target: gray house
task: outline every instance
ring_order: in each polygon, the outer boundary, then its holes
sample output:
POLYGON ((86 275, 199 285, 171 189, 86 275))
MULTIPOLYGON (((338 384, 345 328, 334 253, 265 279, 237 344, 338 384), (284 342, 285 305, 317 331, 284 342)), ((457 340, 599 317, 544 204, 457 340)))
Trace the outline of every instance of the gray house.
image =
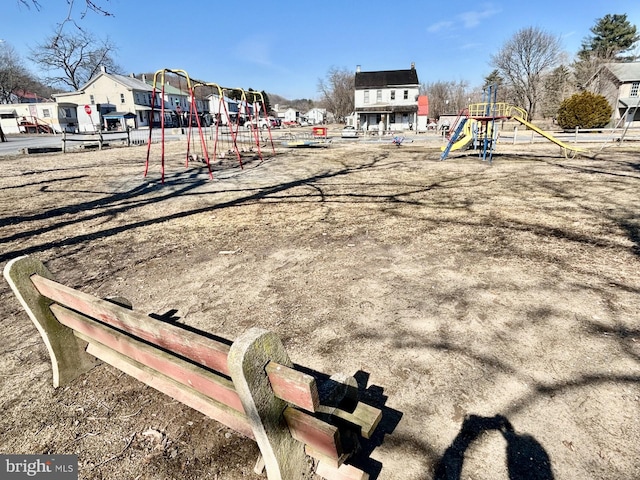
POLYGON ((585 89, 605 96, 613 109, 612 124, 616 125, 622 123, 621 118, 625 122, 630 122, 632 126, 640 126, 640 62, 633 62, 629 63, 611 63, 603 65, 585 85, 585 89))

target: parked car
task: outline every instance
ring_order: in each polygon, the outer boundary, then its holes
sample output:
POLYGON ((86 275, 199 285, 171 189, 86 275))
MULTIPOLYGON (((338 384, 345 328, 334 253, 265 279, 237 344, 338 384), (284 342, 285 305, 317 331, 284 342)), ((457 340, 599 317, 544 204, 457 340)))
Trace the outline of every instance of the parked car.
POLYGON ((341 135, 342 138, 357 138, 359 135, 357 130, 352 126, 347 126, 343 128, 341 135))
POLYGON ((276 128, 277 124, 276 120, 272 117, 266 118, 260 117, 262 118, 253 118, 249 121, 248 119, 244 126, 248 129, 255 128, 267 129, 268 128, 276 128))

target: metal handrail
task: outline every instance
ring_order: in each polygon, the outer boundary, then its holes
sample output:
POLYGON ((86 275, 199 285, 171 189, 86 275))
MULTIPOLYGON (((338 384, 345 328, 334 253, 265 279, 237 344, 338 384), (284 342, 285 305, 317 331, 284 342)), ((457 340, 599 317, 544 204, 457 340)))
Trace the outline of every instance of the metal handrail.
POLYGON ((526 120, 528 115, 525 109, 506 103, 484 103, 478 103, 470 104, 468 108, 469 112, 468 116, 471 118, 478 117, 489 117, 493 118, 500 117, 507 117, 518 116, 526 120))

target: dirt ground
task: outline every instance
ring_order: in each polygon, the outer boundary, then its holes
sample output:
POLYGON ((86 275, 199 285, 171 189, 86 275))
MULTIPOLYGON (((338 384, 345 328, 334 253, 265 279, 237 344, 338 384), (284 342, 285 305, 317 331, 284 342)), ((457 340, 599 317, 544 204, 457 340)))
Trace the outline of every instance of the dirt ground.
MULTIPOLYGON (((242 170, 226 159, 210 181, 202 164, 184 165, 184 144, 168 144, 166 184, 159 184, 159 146, 153 147, 150 174, 143 178, 145 146, 93 152, 0 158, 0 262, 28 253, 40 258, 61 282, 98 296, 119 295, 130 299, 138 311, 161 314, 175 309, 180 321, 232 340, 253 325, 276 331, 295 363, 326 373, 357 373, 369 399, 384 403, 384 421, 374 440, 369 461, 358 460, 377 479, 640 479, 640 145, 611 146, 594 156, 566 159, 551 145, 499 146, 492 166, 472 155, 456 154, 440 163, 439 144, 418 139, 397 148, 386 142, 335 143, 328 149, 283 149, 273 158, 249 161, 242 170)), ((219 479, 258 478, 252 471, 258 451, 253 442, 104 364, 65 387, 53 390, 49 357, 38 334, 4 281, 0 286, 0 451, 4 453, 77 453, 81 479, 219 479)))

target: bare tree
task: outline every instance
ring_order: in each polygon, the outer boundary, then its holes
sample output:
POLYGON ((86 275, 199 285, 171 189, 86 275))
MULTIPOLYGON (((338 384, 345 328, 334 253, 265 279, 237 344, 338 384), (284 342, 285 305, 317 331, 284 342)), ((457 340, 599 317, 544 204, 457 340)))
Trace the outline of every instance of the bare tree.
POLYGON ((504 44, 497 54, 491 56, 491 64, 497 69, 507 85, 513 88, 514 94, 520 106, 526 109, 530 118, 534 118, 538 104, 541 100, 543 93, 543 86, 545 75, 558 65, 562 51, 560 38, 535 27, 529 27, 519 31, 504 44))
POLYGON ((36 89, 37 83, 33 76, 24 65, 14 48, 5 42, 0 43, 0 103, 12 103, 14 94, 19 91, 27 91, 36 89))
POLYGON ((421 86, 421 93, 426 94, 429 99, 429 117, 437 118, 443 114, 457 114, 462 110, 468 106, 471 101, 477 101, 477 94, 469 88, 468 82, 462 81, 439 81, 423 84, 421 86))
MULTIPOLYGON (((83 19, 90 11, 103 16, 114 16, 107 9, 101 6, 102 1, 96 0, 83 0, 79 3, 81 4, 80 8, 79 18, 83 19)), ((76 20, 77 9, 75 0, 66 0, 68 7, 67 16, 58 25, 57 35, 62 34, 65 24, 72 23, 79 31, 84 31, 76 20)), ((19 4, 21 4, 28 8, 34 7, 38 11, 42 8, 41 0, 17 0, 19 4)))
POLYGON ((75 34, 63 33, 55 33, 33 49, 29 58, 41 67, 45 71, 52 73, 47 79, 48 84, 70 87, 77 90, 99 72, 102 65, 112 72, 117 73, 121 71, 114 58, 116 47, 108 38, 104 40, 98 40, 89 33, 81 31, 75 34))
POLYGON ((541 112, 544 117, 556 117, 560 105, 563 101, 574 93, 574 88, 572 82, 571 70, 566 65, 560 65, 547 75, 544 81, 544 96, 541 105, 541 112))
POLYGON ((332 66, 329 70, 325 79, 319 79, 318 84, 318 90, 321 95, 321 102, 328 111, 332 112, 339 121, 344 121, 344 118, 349 115, 354 111, 355 94, 355 76, 353 72, 344 68, 340 69, 332 66))

